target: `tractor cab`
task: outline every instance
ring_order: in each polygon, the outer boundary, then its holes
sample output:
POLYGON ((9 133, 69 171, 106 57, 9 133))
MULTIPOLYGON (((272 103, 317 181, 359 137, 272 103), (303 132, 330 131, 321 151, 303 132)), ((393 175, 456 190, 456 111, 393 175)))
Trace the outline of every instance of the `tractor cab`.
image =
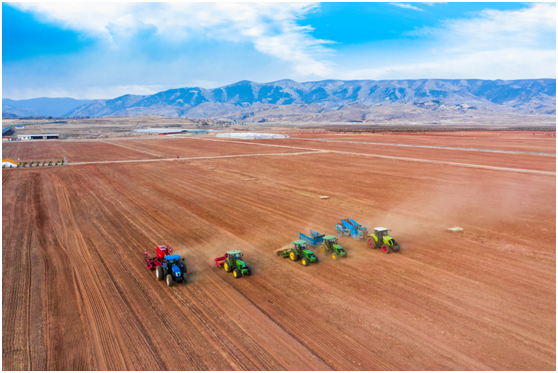
POLYGON ((179 255, 166 255, 162 267, 163 269, 160 275, 158 275, 158 278, 162 279, 166 277, 168 287, 172 286, 173 281, 180 282, 185 282, 187 273, 186 267, 183 262, 184 260, 183 258, 182 261, 179 255))
POLYGON ((228 258, 229 258, 232 260, 237 260, 241 258, 242 256, 242 255, 241 251, 237 250, 231 250, 233 251, 228 251, 227 254, 228 258))
MULTIPOLYGON (((179 255, 166 255, 165 257, 165 261, 163 264, 164 267, 170 269, 174 267, 172 266, 176 266, 180 268, 184 265, 182 263, 179 255)), ((184 259, 181 260, 184 261, 184 259)))
POLYGON ((336 245, 338 242, 337 237, 332 235, 327 235, 329 236, 325 236, 323 240, 330 246, 336 245))
POLYGON ((303 252, 301 251, 307 250, 307 242, 303 240, 293 241, 294 247, 297 251, 303 252))
POLYGON ((388 229, 386 228, 380 227, 376 227, 378 228, 374 228, 374 234, 378 239, 379 241, 383 239, 383 237, 388 235, 388 229))

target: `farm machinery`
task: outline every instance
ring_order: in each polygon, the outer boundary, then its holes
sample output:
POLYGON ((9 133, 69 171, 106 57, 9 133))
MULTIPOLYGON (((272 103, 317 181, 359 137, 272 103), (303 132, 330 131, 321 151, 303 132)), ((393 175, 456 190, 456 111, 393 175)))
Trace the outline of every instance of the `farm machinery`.
POLYGON ((297 261, 300 257, 302 265, 306 266, 310 263, 315 263, 318 261, 316 257, 313 252, 307 249, 307 242, 303 240, 298 240, 293 242, 293 247, 285 249, 280 249, 276 251, 276 255, 281 256, 285 258, 289 257, 292 261, 297 261))
POLYGON ((336 223, 336 229, 339 235, 351 235, 354 239, 359 240, 368 234, 367 227, 361 226, 363 225, 357 223, 355 220, 349 218, 347 219, 341 219, 341 223, 336 223))
POLYGON ((238 279, 242 276, 248 276, 252 274, 250 269, 241 258, 244 255, 238 250, 233 250, 225 253, 225 255, 214 259, 216 265, 221 267, 222 265, 227 273, 233 272, 233 276, 238 279))
POLYGON ((337 243, 337 238, 331 234, 327 236, 323 237, 323 241, 320 248, 321 252, 325 254, 326 252, 331 253, 333 259, 335 260, 339 257, 347 256, 347 252, 337 243))
POLYGON ((181 259, 179 255, 170 255, 173 251, 172 247, 165 245, 161 245, 156 247, 156 256, 149 257, 148 251, 144 252, 145 256, 144 261, 146 265, 147 269, 151 270, 155 269, 157 280, 161 281, 166 279, 167 285, 169 287, 173 286, 174 282, 180 283, 187 281, 187 269, 183 258, 181 259))
POLYGON ((392 251, 399 251, 400 247, 398 243, 394 239, 388 235, 388 228, 378 227, 374 229, 374 233, 368 235, 368 246, 375 249, 381 247, 384 253, 388 254, 392 251))
POLYGON ((332 258, 335 260, 339 257, 346 256, 346 251, 337 243, 337 239, 335 236, 322 234, 312 230, 310 230, 310 236, 300 233, 300 240, 306 241, 310 245, 314 247, 320 246, 321 252, 325 254, 327 252, 332 254, 332 258))

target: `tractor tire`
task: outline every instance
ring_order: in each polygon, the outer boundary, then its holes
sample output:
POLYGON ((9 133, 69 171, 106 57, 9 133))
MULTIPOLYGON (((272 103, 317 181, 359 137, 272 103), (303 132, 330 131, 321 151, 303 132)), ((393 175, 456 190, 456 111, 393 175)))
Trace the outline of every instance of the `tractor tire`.
POLYGON ((383 245, 382 246, 382 251, 387 254, 389 254, 391 251, 391 247, 389 245, 385 244, 383 245))
POLYGON ((308 264, 309 264, 307 259, 306 258, 302 258, 301 262, 303 266, 308 266, 308 264))
POLYGON ((327 253, 326 252, 326 248, 323 244, 320 249, 323 254, 327 253))
POLYGON ((168 287, 172 287, 173 285, 173 279, 171 274, 168 274, 166 277, 166 282, 168 287))
POLYGON ((376 249, 378 245, 377 246, 377 242, 373 239, 375 238, 372 238, 368 239, 368 246, 371 248, 376 249))
POLYGON ((251 270, 247 265, 246 268, 248 272, 247 271, 247 276, 250 276, 252 274, 251 270))
POLYGON ((337 260, 337 255, 338 254, 334 253, 332 255, 333 260, 337 260))
POLYGON ((233 271, 233 274, 234 278, 238 279, 239 278, 243 275, 242 274, 239 270, 235 268, 233 271))
POLYGON ((225 270, 228 273, 230 273, 232 270, 228 263, 226 262, 225 261, 223 265, 225 270))
POLYGON ((291 251, 289 255, 290 259, 293 261, 297 261, 299 259, 297 254, 293 251, 291 251))
POLYGON ((156 269, 156 277, 158 281, 160 281, 164 280, 164 271, 163 267, 159 266, 157 266, 156 269))

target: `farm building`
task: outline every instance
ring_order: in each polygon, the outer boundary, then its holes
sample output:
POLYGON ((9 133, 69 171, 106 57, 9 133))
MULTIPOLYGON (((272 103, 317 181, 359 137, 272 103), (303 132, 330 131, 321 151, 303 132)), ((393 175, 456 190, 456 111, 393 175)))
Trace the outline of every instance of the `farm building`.
POLYGON ((17 135, 18 139, 23 140, 34 140, 59 139, 59 134, 26 134, 24 135, 17 135))
POLYGON ((208 130, 198 129, 191 129, 171 128, 150 128, 146 129, 133 130, 136 132, 154 134, 164 135, 181 134, 208 134, 209 132, 208 130))
POLYGON ((289 137, 286 135, 266 133, 251 133, 245 132, 243 133, 223 133, 217 134, 217 137, 223 138, 246 139, 283 139, 289 137))

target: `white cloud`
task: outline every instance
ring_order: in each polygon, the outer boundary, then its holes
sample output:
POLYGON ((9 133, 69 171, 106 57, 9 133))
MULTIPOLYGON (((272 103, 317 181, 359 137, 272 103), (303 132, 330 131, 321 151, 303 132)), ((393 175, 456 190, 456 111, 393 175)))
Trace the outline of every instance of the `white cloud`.
POLYGON ((317 39, 310 35, 311 29, 297 25, 296 21, 316 8, 317 4, 291 3, 18 3, 13 5, 24 11, 32 12, 46 21, 68 29, 83 32, 111 43, 113 48, 124 42, 136 32, 147 29, 170 41, 183 41, 191 39, 197 35, 222 41, 239 42, 251 42, 258 51, 290 63, 297 75, 311 75, 324 76, 331 72, 331 67, 326 58, 331 51, 327 46, 329 42, 317 39))
POLYGON ((481 51, 461 54, 439 55, 434 59, 416 62, 385 64, 379 67, 358 69, 341 74, 340 78, 348 80, 357 79, 371 79, 375 80, 392 79, 508 79, 524 79, 555 78, 556 56, 555 51, 549 50, 532 50, 528 52, 529 56, 525 58, 526 51, 522 49, 505 49, 496 51, 481 51))
POLYGON ((431 47, 422 48, 420 52, 408 53, 394 63, 378 63, 373 67, 356 69, 342 74, 342 79, 401 79, 438 78, 455 79, 464 78, 497 79, 556 78, 556 6, 552 3, 536 3, 524 9, 507 11, 493 10, 485 10, 465 19, 445 20, 440 28, 423 28, 409 34, 424 39, 431 39, 431 47))
POLYGON ((457 49, 471 48, 476 49, 490 50, 508 48, 512 45, 516 46, 531 47, 536 46, 549 39, 548 35, 554 35, 554 49, 555 47, 556 19, 556 6, 552 3, 536 3, 529 7, 521 10, 505 11, 490 9, 484 10, 475 17, 468 19, 445 20, 442 27, 437 29, 425 28, 413 33, 418 36, 431 36, 439 38, 441 42, 447 45, 455 45, 457 49))
POLYGON ((402 8, 415 10, 419 11, 423 11, 423 10, 419 8, 409 4, 403 3, 388 3, 391 5, 402 8))

